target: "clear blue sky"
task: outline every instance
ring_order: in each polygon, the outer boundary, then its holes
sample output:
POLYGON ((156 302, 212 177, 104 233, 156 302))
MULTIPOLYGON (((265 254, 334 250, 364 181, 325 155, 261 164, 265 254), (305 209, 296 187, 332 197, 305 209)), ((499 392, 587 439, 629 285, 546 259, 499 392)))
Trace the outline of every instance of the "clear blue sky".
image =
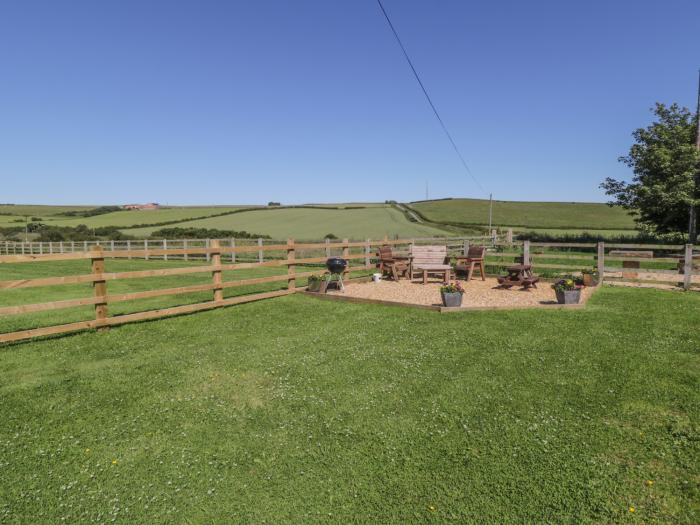
MULTIPOLYGON (((63 203, 114 203, 152 201, 174 204, 356 201, 394 199, 407 201, 424 198, 427 179, 431 197, 484 196, 463 170, 411 74, 374 0, 220 1, 21 1, 0 5, 0 202, 63 203)), ((615 160, 628 149, 632 129, 650 122, 649 109, 656 100, 694 106, 700 56, 700 3, 696 0, 508 1, 492 2, 383 0, 388 11, 449 129, 481 184, 498 199, 604 201, 597 184, 606 176, 627 177, 629 171, 615 160)))

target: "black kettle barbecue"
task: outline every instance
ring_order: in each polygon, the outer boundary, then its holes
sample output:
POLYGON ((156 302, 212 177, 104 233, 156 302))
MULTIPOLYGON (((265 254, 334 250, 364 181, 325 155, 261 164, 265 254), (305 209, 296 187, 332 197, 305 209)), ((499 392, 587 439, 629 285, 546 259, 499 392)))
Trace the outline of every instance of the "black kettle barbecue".
POLYGON ((326 281, 326 288, 327 290, 335 275, 335 281, 339 290, 344 291, 343 274, 347 266, 347 261, 339 257, 331 257, 326 260, 326 267, 328 270, 326 281))

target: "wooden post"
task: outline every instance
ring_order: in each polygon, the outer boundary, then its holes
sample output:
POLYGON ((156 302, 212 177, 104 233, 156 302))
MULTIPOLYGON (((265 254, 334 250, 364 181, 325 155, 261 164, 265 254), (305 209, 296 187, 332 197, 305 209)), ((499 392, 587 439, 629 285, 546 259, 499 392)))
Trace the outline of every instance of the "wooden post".
POLYGON ((116 241, 112 240, 110 242, 110 249, 113 253, 115 250, 115 242, 116 241))
POLYGON ((290 292, 294 292, 296 287, 295 270, 295 266, 293 263, 295 259, 295 253, 294 242, 295 242, 293 238, 289 238, 287 242, 288 282, 288 289, 290 292))
POLYGON ((468 239, 465 239, 463 242, 463 255, 466 256, 467 256, 469 251, 469 247, 470 243, 468 239))
MULTIPOLYGON (((206 239, 205 246, 206 248, 210 248, 211 244, 211 240, 210 239, 206 239)), ((206 261, 209 262, 210 260, 210 254, 208 251, 205 256, 206 261)))
POLYGON ((49 254, 53 254, 53 242, 51 241, 49 241, 49 254))
POLYGON ((325 248, 325 254, 326 258, 330 258, 331 254, 330 244, 330 240, 331 239, 327 238, 325 240, 326 247, 325 248))
POLYGON ((369 268, 371 263, 370 257, 371 249, 371 239, 368 238, 366 241, 365 248, 365 265, 368 269, 369 268))
MULTIPOLYGON (((144 242, 144 249, 147 252, 148 248, 148 239, 145 239, 144 242)), ((145 260, 149 260, 149 254, 147 253, 145 255, 145 260)))
POLYGON ((74 253, 75 251, 75 242, 73 241, 71 241, 71 253, 74 253))
MULTIPOLYGON (((264 260, 263 250, 259 248, 258 254, 258 260, 261 264, 264 260)), ((262 238, 258 238, 258 246, 261 247, 263 246, 263 240, 262 238)))
POLYGON ((597 267, 599 276, 598 279, 599 284, 603 283, 605 271, 605 243, 601 241, 598 243, 597 250, 597 267))
POLYGON ((683 286, 684 290, 689 290, 691 286, 692 281, 693 269, 693 244, 685 244, 684 267, 684 275, 683 286))
POLYGON ((43 245, 44 243, 42 242, 37 243, 39 244, 39 254, 42 255, 43 255, 43 245))
MULTIPOLYGON (((183 241, 183 249, 187 250, 188 248, 188 241, 189 240, 185 239, 183 241)), ((187 253, 184 253, 183 257, 184 261, 188 261, 189 258, 187 253)))
POLYGON ((349 269, 348 269, 350 262, 347 258, 349 255, 349 249, 348 242, 349 244, 349 239, 345 238, 342 241, 343 245, 342 252, 342 257, 347 261, 347 265, 343 273, 343 279, 349 279, 349 269))
POLYGON ((83 243, 83 251, 86 252, 88 251, 88 243, 89 242, 85 241, 83 243))
POLYGON ((512 244, 513 240, 513 229, 508 227, 506 237, 506 241, 508 244, 512 244))
POLYGON ((528 265, 526 264, 530 264, 530 242, 529 240, 525 240, 523 244, 523 264, 528 265))
MULTIPOLYGON (((163 242, 163 249, 167 249, 167 239, 163 239, 162 244, 163 242)), ((164 255, 164 260, 166 261, 168 260, 168 256, 166 252, 164 255)))
POLYGON ((218 239, 211 240, 211 248, 215 250, 211 254, 211 260, 212 264, 216 269, 212 273, 212 278, 214 286, 214 301, 223 301, 223 289, 221 286, 222 282, 221 261, 221 255, 218 251, 220 244, 218 239))
MULTIPOLYGON (((234 263, 235 263, 236 256, 235 252, 231 252, 231 262, 234 263)), ((230 244, 231 248, 235 248, 235 238, 231 238, 230 240, 230 244)))
MULTIPOLYGON (((100 275, 104 273, 105 269, 103 251, 102 247, 98 245, 93 248, 91 256, 91 269, 93 275, 100 275)), ((106 299, 104 301, 94 304, 95 318, 98 324, 97 329, 100 330, 106 330, 110 327, 104 326, 100 327, 99 323, 107 318, 108 314, 108 309, 106 299)), ((105 280, 93 281, 93 293, 95 297, 107 297, 107 284, 105 280)))
MULTIPOLYGON (((131 242, 132 241, 128 240, 126 242, 126 247, 127 251, 131 251, 131 242)), ((128 259, 131 260, 132 258, 132 256, 130 255, 128 255, 128 259)))

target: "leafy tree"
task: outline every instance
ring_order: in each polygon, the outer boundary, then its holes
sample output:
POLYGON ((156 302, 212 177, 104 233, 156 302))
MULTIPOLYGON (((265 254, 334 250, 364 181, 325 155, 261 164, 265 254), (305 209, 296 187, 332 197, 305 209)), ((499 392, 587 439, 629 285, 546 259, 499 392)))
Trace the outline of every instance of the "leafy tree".
POLYGON ((696 242, 697 220, 693 209, 700 204, 700 182, 697 177, 700 166, 700 155, 696 146, 697 117, 686 108, 675 104, 668 106, 657 102, 653 112, 658 119, 647 127, 637 129, 633 134, 635 142, 631 147, 628 155, 620 157, 620 161, 633 169, 634 175, 631 183, 608 178, 600 186, 614 199, 609 205, 620 205, 636 214, 635 220, 642 231, 651 234, 670 234, 689 231, 689 242, 696 242))

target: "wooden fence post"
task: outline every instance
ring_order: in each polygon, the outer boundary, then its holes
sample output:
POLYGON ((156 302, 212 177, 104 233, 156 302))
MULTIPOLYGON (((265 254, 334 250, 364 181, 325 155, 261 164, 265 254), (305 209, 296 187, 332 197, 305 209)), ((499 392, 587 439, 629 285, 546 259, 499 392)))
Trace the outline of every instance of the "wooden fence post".
MULTIPOLYGON (((148 239, 145 239, 144 242, 144 247, 143 245, 145 251, 147 252, 149 247, 148 243, 148 239)), ((149 254, 147 253, 145 255, 145 260, 149 260, 149 254)))
POLYGON ((327 238, 325 240, 326 247, 325 245, 325 254, 326 258, 330 258, 331 254, 330 244, 330 240, 331 239, 327 238))
POLYGON ((689 290, 691 286, 692 281, 693 269, 693 244, 685 244, 684 267, 684 277, 683 286, 684 290, 689 290))
MULTIPOLYGON (((163 248, 164 250, 167 249, 167 239, 163 239, 163 248)), ((166 261, 168 260, 168 256, 166 252, 164 255, 164 260, 166 261)))
POLYGON ((371 264, 370 253, 371 255, 371 239, 368 238, 366 241, 365 250, 365 255, 366 253, 365 260, 365 265, 368 269, 369 268, 371 264))
POLYGON ((605 243, 601 241, 602 242, 598 242, 597 251, 597 267, 599 276, 598 279, 599 284, 603 283, 605 271, 605 243))
MULTIPOLYGON (((205 246, 207 248, 209 248, 211 245, 211 241, 210 239, 206 239, 205 246)), ((209 262, 210 260, 210 254, 208 251, 205 256, 206 261, 209 262)))
MULTIPOLYGON (((258 254, 258 262, 262 263, 264 260, 263 250, 261 249, 259 249, 258 254)), ((258 238, 258 246, 261 247, 263 246, 263 240, 262 238, 258 238)))
POLYGON ((513 230, 512 228, 508 228, 507 230, 506 237, 506 241, 508 244, 512 244, 513 240, 513 230))
POLYGON ((211 248, 215 250, 211 254, 211 258, 212 266, 219 269, 214 269, 212 272, 212 278, 214 286, 214 301, 223 301, 222 275, 221 268, 221 255, 218 250, 220 247, 220 243, 218 239, 213 239, 210 244, 211 248))
POLYGON ((466 256, 467 256, 469 251, 469 247, 470 243, 468 239, 465 239, 463 242, 463 255, 466 256))
MULTIPOLYGON (((103 302, 95 303, 94 308, 97 325, 97 330, 107 330, 109 326, 100 326, 99 323, 107 318, 108 314, 108 308, 106 300, 107 292, 107 284, 105 280, 97 280, 93 282, 93 292, 95 297, 104 297, 103 302)), ((100 275, 104 273, 105 269, 103 251, 102 247, 98 245, 93 248, 91 258, 91 269, 93 275, 100 275)))
POLYGON ((528 265, 526 264, 530 264, 530 241, 526 239, 523 243, 523 264, 528 265))
MULTIPOLYGON (((235 252, 232 251, 230 257, 232 263, 235 263, 236 255, 235 257, 235 252)), ((230 241, 230 246, 231 248, 235 248, 235 238, 231 238, 230 241)))
POLYGON ((293 238, 289 238, 287 241, 287 245, 288 281, 288 289, 290 292, 294 292, 296 287, 295 269, 295 265, 293 263, 295 259, 295 251, 294 244, 295 242, 293 238))
POLYGON ((342 256, 347 262, 346 266, 343 273, 343 279, 349 279, 349 268, 350 262, 347 258, 349 255, 349 245, 348 247, 349 239, 345 237, 342 241, 343 245, 342 252, 342 256))

